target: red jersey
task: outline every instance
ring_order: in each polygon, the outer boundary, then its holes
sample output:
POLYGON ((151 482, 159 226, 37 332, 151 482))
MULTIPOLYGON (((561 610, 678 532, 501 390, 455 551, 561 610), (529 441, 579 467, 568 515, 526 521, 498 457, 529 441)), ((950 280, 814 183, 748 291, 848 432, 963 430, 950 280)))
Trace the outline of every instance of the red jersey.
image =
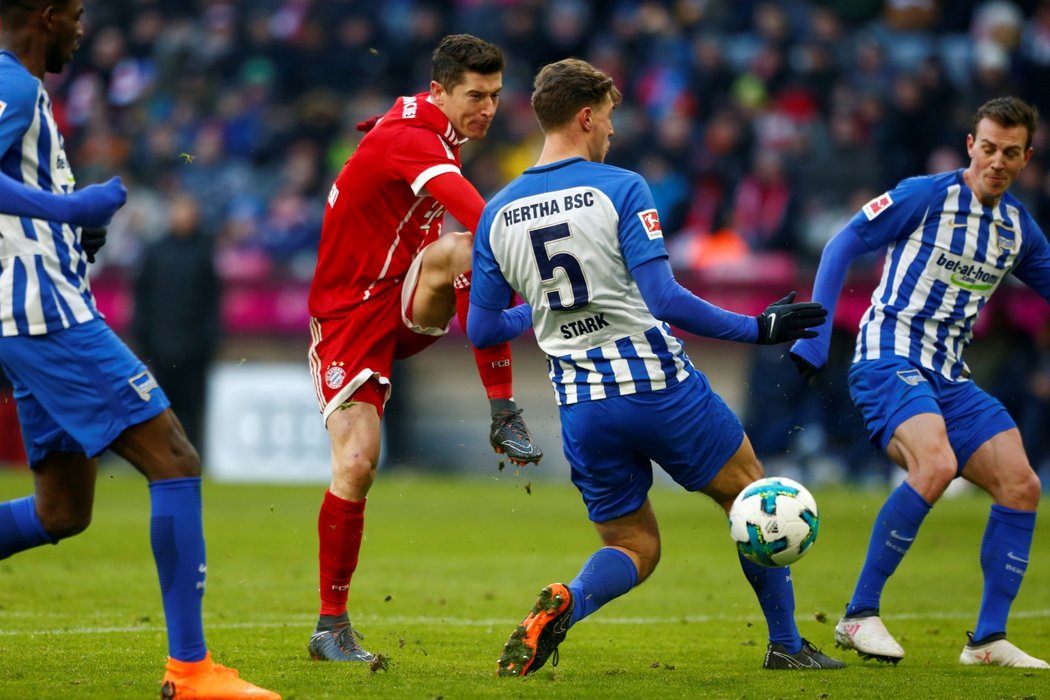
POLYGON ((438 175, 461 172, 459 147, 467 139, 459 137, 442 111, 427 100, 429 93, 398 98, 392 107, 364 138, 342 169, 329 194, 323 222, 318 258, 309 296, 309 315, 321 319, 343 316, 371 297, 399 284, 415 255, 439 236, 446 208, 426 191, 426 183, 438 175))

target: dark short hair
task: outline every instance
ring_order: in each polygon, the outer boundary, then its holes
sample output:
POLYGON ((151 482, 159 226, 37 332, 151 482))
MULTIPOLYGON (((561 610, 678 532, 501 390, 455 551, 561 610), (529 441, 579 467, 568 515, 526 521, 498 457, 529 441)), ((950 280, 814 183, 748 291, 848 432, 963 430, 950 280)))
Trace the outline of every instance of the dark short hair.
POLYGON ((536 74, 531 102, 534 112, 543 132, 567 124, 583 107, 600 105, 608 95, 614 106, 620 103, 622 96, 609 75, 580 59, 568 58, 545 66, 536 74))
POLYGON ((1038 125, 1038 110, 1027 102, 1015 97, 1009 96, 990 99, 979 107, 973 117, 972 132, 975 136, 979 123, 984 119, 989 119, 1004 127, 1024 126, 1028 132, 1025 147, 1026 152, 1031 146, 1033 137, 1038 125))
POLYGON ((43 10, 46 6, 51 5, 63 6, 70 0, 0 0, 0 17, 11 17, 18 13, 27 14, 43 10))
POLYGON ((465 73, 472 72, 484 75, 489 75, 502 72, 504 65, 503 53, 498 47, 475 36, 467 34, 455 34, 444 37, 432 54, 432 80, 442 85, 446 91, 450 91, 464 80, 465 73))

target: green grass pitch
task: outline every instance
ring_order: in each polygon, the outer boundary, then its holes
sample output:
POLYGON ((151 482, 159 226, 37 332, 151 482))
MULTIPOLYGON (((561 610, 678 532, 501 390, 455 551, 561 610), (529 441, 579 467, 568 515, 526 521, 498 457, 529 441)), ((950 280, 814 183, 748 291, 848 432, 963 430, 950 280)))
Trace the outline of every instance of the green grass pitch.
MULTIPOLYGON (((883 597, 886 622, 907 650, 907 658, 895 668, 834 651, 832 632, 862 561, 871 522, 886 493, 854 492, 844 488, 814 490, 822 515, 819 541, 793 571, 802 635, 850 664, 837 672, 763 672, 765 627, 757 604, 738 567, 724 516, 707 498, 659 485, 651 493, 663 536, 663 560, 649 581, 570 630, 559 661, 524 680, 495 678, 495 662, 503 643, 547 582, 570 580, 598 543, 578 495, 568 482, 494 470, 491 479, 381 473, 369 499, 361 565, 351 588, 351 614, 369 649, 387 657, 387 670, 309 661, 305 647, 316 616, 316 514, 324 487, 204 484, 209 568, 204 610, 208 642, 218 660, 238 668, 244 677, 293 699, 352 698, 1025 698, 1050 697, 1050 672, 959 666, 957 659, 979 605, 981 586, 978 549, 990 501, 976 492, 940 502, 883 597)), ((129 470, 113 469, 100 472, 94 521, 87 532, 56 547, 44 547, 0 561, 0 698, 157 698, 166 652, 162 610, 148 540, 148 497, 144 479, 129 470)), ((1050 658, 1050 533, 1044 516, 1038 527, 1027 576, 1011 617, 1010 638, 1035 656, 1050 658)), ((32 486, 29 473, 0 470, 0 500, 26 495, 32 486)))

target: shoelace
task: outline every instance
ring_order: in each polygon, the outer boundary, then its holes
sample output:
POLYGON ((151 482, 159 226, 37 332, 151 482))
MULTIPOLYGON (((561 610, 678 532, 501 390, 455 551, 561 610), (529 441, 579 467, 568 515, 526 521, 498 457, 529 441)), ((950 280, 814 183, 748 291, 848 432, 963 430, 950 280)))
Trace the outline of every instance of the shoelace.
POLYGON ((346 624, 338 628, 336 635, 336 641, 339 646, 347 651, 357 651, 362 650, 362 646, 357 642, 364 639, 363 635, 356 630, 349 624, 346 624))
POLYGON ((525 425, 519 418, 522 412, 522 408, 515 410, 504 410, 494 415, 494 419, 500 431, 509 427, 516 438, 525 439, 532 439, 525 425))

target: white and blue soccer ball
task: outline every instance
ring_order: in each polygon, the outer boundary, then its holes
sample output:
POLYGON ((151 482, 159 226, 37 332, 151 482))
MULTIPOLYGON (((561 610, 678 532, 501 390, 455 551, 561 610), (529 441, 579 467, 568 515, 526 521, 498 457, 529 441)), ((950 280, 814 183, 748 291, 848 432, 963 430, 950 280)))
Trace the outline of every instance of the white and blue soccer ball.
POLYGON ((782 477, 770 477, 758 480, 745 487, 735 499, 729 514, 730 533, 741 555, 761 566, 772 567, 788 566, 799 560, 815 543, 819 529, 819 517, 815 499, 806 488, 794 480, 782 477))

